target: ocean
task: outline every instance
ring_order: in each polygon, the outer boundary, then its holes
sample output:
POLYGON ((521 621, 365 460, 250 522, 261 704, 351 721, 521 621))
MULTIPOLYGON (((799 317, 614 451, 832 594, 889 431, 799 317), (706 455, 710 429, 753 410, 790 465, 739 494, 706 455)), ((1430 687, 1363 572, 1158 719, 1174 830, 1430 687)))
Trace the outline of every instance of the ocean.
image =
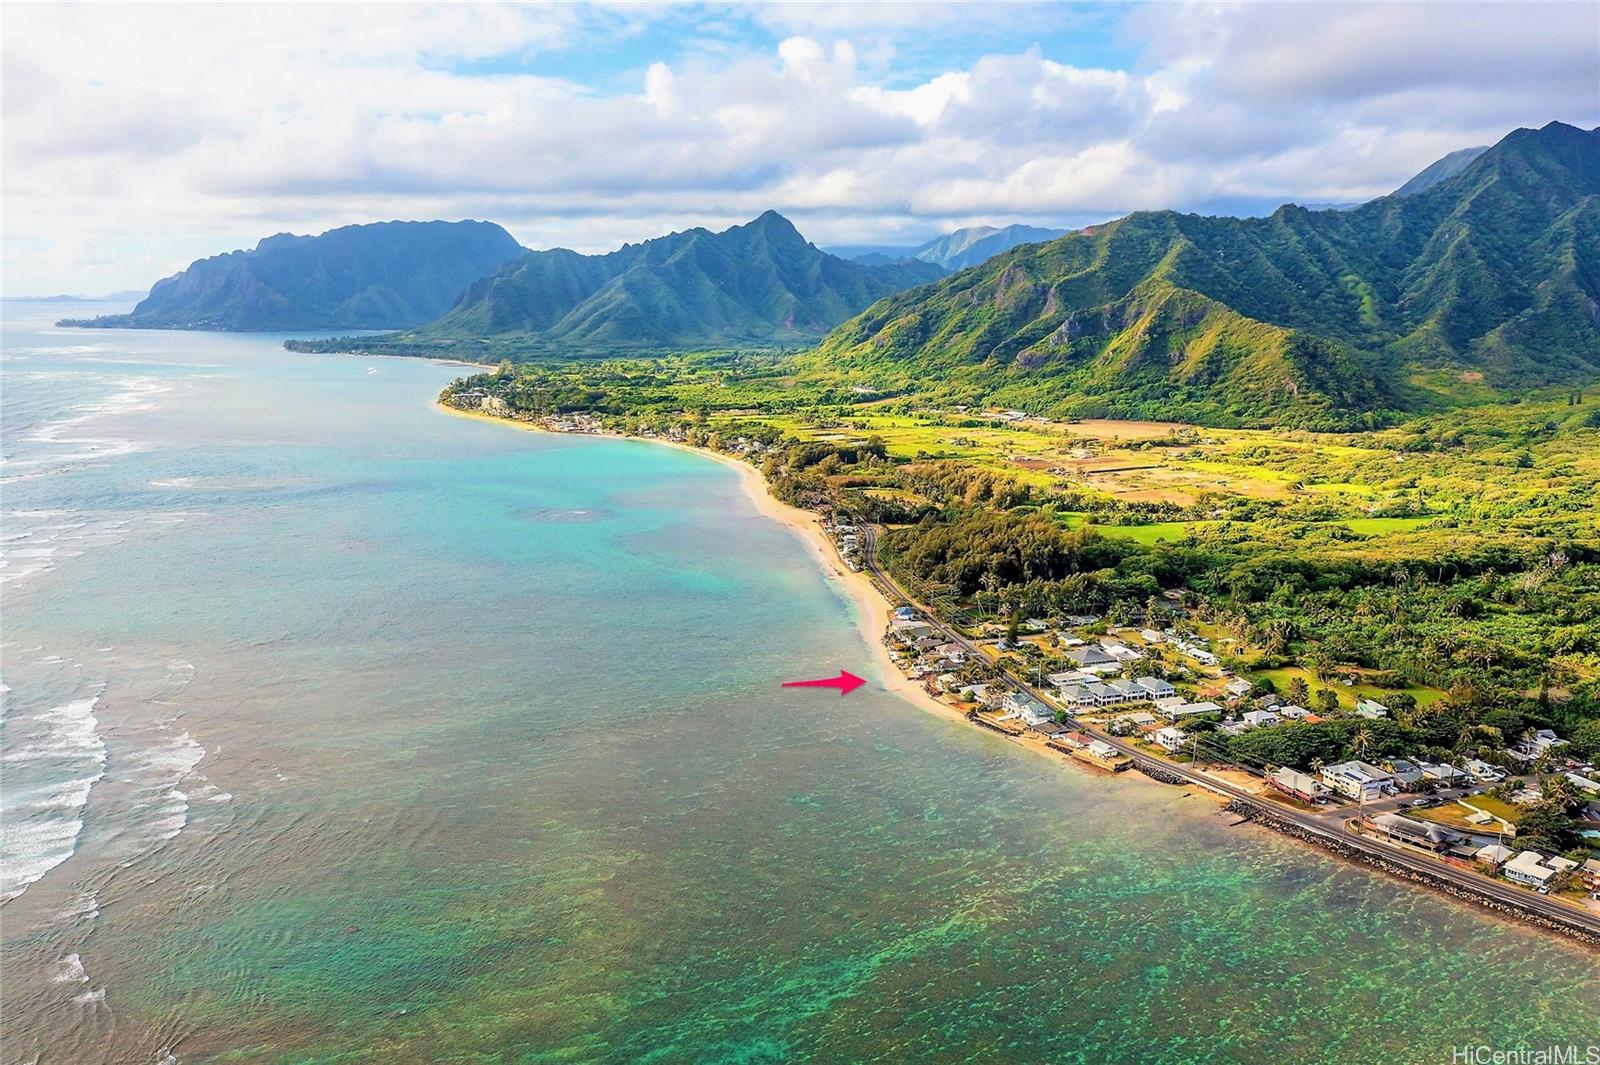
POLYGON ((738 1062, 835 1061, 1448 1062, 1455 1046, 1533 1047, 1591 1041, 1600 1030, 1600 967, 1584 949, 1344 863, 1227 817, 1202 796, 1048 760, 888 695, 847 602, 794 533, 760 516, 727 467, 650 443, 524 433, 435 411, 432 397, 463 368, 419 361, 288 354, 277 336, 55 329, 53 319, 104 307, 6 303, 1 371, 5 709, 0 731, 0 953, 5 1062, 738 1062), (843 668, 872 682, 849 697, 777 685, 843 668))

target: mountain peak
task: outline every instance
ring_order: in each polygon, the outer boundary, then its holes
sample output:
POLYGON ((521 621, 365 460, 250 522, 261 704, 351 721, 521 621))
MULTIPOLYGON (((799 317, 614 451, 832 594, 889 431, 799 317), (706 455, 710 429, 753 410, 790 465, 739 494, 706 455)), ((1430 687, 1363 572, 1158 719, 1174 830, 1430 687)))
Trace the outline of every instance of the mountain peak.
POLYGON ((530 353, 700 349, 723 346, 790 345, 820 338, 831 327, 885 295, 936 279, 943 272, 924 263, 894 263, 872 268, 818 251, 783 215, 769 209, 747 223, 713 233, 701 227, 627 246, 604 256, 529 252, 471 287, 448 315, 401 339, 413 350, 434 350, 487 338, 514 337, 519 348, 530 353))
POLYGON ((739 228, 755 233, 761 233, 771 238, 798 239, 804 242, 804 238, 790 220, 775 210, 769 208, 750 222, 739 228))
POLYGON ((196 261, 180 273, 157 282, 131 313, 71 324, 115 327, 226 330, 372 329, 414 327, 445 313, 468 286, 524 251, 505 229, 491 223, 392 221, 340 227, 315 236, 281 232, 261 239, 255 248, 196 261))

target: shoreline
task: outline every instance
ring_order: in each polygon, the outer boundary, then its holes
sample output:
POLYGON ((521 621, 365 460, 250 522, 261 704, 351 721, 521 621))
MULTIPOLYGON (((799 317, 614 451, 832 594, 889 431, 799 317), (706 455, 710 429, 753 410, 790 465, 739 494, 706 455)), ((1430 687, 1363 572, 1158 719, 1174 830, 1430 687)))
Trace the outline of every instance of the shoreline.
MULTIPOLYGON (((795 532, 819 559, 824 578, 839 585, 855 608, 857 627, 872 650, 885 678, 883 688, 921 710, 955 724, 973 725, 962 711, 928 693, 895 665, 882 638, 894 607, 865 573, 851 569, 843 560, 834 541, 823 530, 821 516, 774 498, 761 471, 744 460, 680 442, 612 433, 569 434, 504 417, 450 407, 435 399, 434 405, 449 414, 552 435, 588 435, 662 445, 716 460, 738 471, 741 488, 760 514, 795 532)), ((1286 821, 1280 808, 1257 796, 1232 797, 1204 783, 1152 773, 1146 763, 1135 764, 1139 774, 1156 783, 1182 789, 1182 796, 1211 799, 1217 810, 1243 814, 1245 820, 1347 863, 1369 867, 1396 879, 1416 883, 1425 890, 1489 912, 1503 920, 1561 934, 1592 948, 1600 944, 1593 932, 1541 915, 1517 902, 1494 897, 1476 885, 1452 883, 1443 870, 1417 870, 1398 863, 1403 856, 1371 852, 1351 842, 1326 840, 1286 821)), ((1070 765, 1095 775, 1112 776, 1072 758, 1063 758, 1038 735, 1030 734, 1001 738, 1061 765, 1070 765)))
POLYGON ((871 650, 882 675, 882 688, 924 711, 963 725, 969 724, 962 711, 933 697, 894 664, 882 639, 893 607, 866 575, 847 566, 831 538, 824 532, 819 515, 782 502, 772 495, 760 470, 735 457, 674 441, 609 434, 565 434, 518 420, 451 407, 434 399, 435 408, 455 416, 554 436, 587 435, 664 446, 718 462, 738 472, 740 488, 761 515, 794 532, 819 562, 825 580, 839 588, 854 608, 856 627, 871 650))

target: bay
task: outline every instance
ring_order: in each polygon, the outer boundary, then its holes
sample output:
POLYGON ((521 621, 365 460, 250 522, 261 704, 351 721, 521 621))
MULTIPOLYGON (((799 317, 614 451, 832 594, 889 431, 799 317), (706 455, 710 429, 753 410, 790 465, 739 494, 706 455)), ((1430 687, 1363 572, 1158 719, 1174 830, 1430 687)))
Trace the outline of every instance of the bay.
POLYGON ((4 871, 5 1059, 13 1061, 1122 1061, 1448 1061, 1455 1045, 1539 1046, 1591 1040, 1600 1027, 1600 973, 1586 951, 1242 826, 1185 790, 1093 775, 925 713, 885 693, 847 603, 793 533, 760 517, 728 468, 648 443, 529 434, 440 414, 431 400, 460 366, 287 354, 276 336, 56 330, 60 307, 7 305, 4 343, 4 871), (841 668, 874 682, 846 699, 776 684, 841 668))

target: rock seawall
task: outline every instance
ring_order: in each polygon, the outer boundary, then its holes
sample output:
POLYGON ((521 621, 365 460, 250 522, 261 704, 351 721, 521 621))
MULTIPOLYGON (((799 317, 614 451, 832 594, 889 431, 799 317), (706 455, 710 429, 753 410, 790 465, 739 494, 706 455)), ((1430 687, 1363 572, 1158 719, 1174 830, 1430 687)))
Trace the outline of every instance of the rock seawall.
POLYGON ((1591 946, 1600 947, 1600 936, 1578 927, 1522 908, 1469 888, 1453 880, 1398 864, 1382 856, 1348 842, 1312 831, 1279 816, 1269 808, 1234 798, 1224 807, 1228 811, 1349 860, 1380 869, 1393 876, 1413 882, 1502 915, 1549 930, 1556 931, 1591 946))

